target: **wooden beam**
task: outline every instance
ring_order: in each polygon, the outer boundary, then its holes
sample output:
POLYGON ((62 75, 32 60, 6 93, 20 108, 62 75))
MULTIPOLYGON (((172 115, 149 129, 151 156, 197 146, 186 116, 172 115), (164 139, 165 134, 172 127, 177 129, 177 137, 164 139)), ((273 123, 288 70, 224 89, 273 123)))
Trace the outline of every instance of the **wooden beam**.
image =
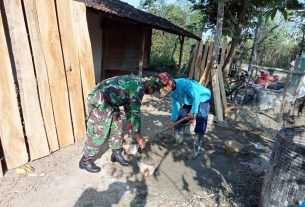
POLYGON ((219 68, 221 71, 225 60, 226 55, 227 43, 227 38, 224 38, 223 42, 222 43, 221 54, 219 68))
POLYGON ((224 113, 224 117, 228 116, 227 115, 227 101, 225 91, 224 81, 223 76, 222 67, 224 63, 226 50, 227 44, 227 39, 225 38, 222 43, 222 47, 220 61, 218 68, 220 89, 222 104, 223 109, 224 113))
POLYGON ((74 30, 73 23, 73 19, 72 0, 66 0, 64 1, 60 0, 56 0, 56 4, 61 41, 64 61, 68 85, 69 98, 70 102, 71 112, 73 127, 74 136, 76 140, 78 140, 85 137, 86 132, 85 121, 85 115, 81 84, 81 78, 77 48, 77 44, 75 35, 74 30))
POLYGON ((0 61, 1 65, 0 74, 0 115, 0 137, 4 154, 6 159, 6 163, 9 170, 10 169, 15 168, 24 164, 28 162, 28 156, 26 148, 22 125, 21 119, 18 106, 16 91, 16 87, 14 83, 12 68, 9 56, 8 48, 5 36, 1 12, 4 12, 0 10, 0 61))
POLYGON ((193 79, 194 76, 195 64, 197 56, 197 54, 199 47, 200 42, 198 41, 195 46, 192 53, 192 61, 189 71, 190 71, 189 74, 189 78, 192 79, 193 79))
POLYGON ((76 38, 77 44, 77 49, 78 53, 80 70, 81 74, 81 78, 83 94, 84 102, 87 110, 87 99, 89 92, 95 85, 94 67, 93 62, 92 52, 89 34, 87 22, 86 12, 86 8, 85 3, 76 1, 72 1, 73 8, 74 30, 76 38))
POLYGON ((213 44, 214 46, 213 42, 210 42, 209 49, 208 48, 208 53, 207 62, 202 75, 199 81, 202 84, 207 85, 209 79, 210 73, 210 66, 212 58, 213 48, 213 44))
POLYGON ((202 59, 201 64, 199 70, 200 70, 199 73, 199 81, 204 71, 205 65, 206 67, 207 60, 207 56, 209 49, 210 45, 208 41, 206 41, 204 45, 204 50, 202 59))
MULTIPOLYGON (((283 114, 285 110, 285 108, 287 101, 286 99, 289 87, 291 80, 293 70, 291 69, 287 71, 289 71, 289 75, 288 73, 285 81, 285 84, 283 93, 283 97, 281 103, 280 112, 277 118, 279 120, 283 118, 283 114)), ((286 120, 284 120, 284 124, 286 124, 286 120)))
POLYGON ((194 73, 194 80, 199 81, 200 75, 200 67, 202 60, 202 55, 203 45, 204 47, 203 41, 200 41, 200 43, 196 59, 194 73))
POLYGON ((36 8, 36 0, 25 0, 24 4, 27 22, 31 44, 37 81, 39 96, 42 112, 45 127, 49 146, 51 152, 55 151, 59 149, 57 134, 53 112, 53 109, 49 84, 48 75, 44 53, 42 46, 42 41, 40 36, 39 25, 36 8))
POLYGON ((30 159, 33 160, 50 154, 49 150, 47 138, 41 111, 37 87, 37 84, 35 76, 28 36, 24 19, 21 1, 4 0, 4 5, 8 26, 12 49, 12 53, 14 60, 17 74, 19 89, 21 100, 22 113, 24 121, 25 131, 30 152, 30 159))
POLYGON ((221 67, 219 67, 218 70, 219 85, 220 89, 221 99, 223 110, 224 117, 228 116, 227 115, 227 103, 225 90, 223 77, 223 73, 221 69, 221 67))
POLYGON ((180 47, 179 56, 179 61, 178 70, 182 69, 181 68, 181 66, 183 55, 184 41, 184 36, 179 36, 180 47))
POLYGON ((69 100, 66 76, 62 53, 58 28, 56 13, 55 8, 55 4, 53 0, 36 0, 36 8, 38 19, 41 39, 46 60, 47 69, 48 71, 50 88, 54 114, 58 137, 59 144, 60 148, 74 143, 70 110, 69 104, 69 100))
POLYGON ((223 110, 220 93, 220 87, 219 80, 220 80, 218 76, 218 71, 217 64, 214 64, 211 69, 211 77, 212 81, 213 93, 215 109, 216 113, 217 121, 223 121, 223 110))
POLYGON ((213 91, 214 103, 216 114, 217 120, 219 121, 223 121, 223 109, 221 101, 221 96, 220 85, 219 81, 224 79, 218 77, 219 75, 218 70, 222 70, 218 67, 219 53, 221 43, 222 31, 223 22, 224 14, 224 0, 218 0, 217 18, 216 29, 214 40, 213 52, 212 59, 211 71, 212 87, 213 91))

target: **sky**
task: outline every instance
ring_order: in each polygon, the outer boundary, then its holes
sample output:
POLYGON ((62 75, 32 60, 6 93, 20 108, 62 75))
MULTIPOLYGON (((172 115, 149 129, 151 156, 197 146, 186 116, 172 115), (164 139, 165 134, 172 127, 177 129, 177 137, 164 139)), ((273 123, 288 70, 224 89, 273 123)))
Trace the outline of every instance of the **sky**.
MULTIPOLYGON (((138 7, 139 5, 140 0, 122 0, 120 1, 126 2, 131 5, 135 7, 138 7)), ((173 2, 174 2, 174 0, 167 0, 167 2, 170 2, 168 3, 173 2)))
MULTIPOLYGON (((120 1, 126 2, 131 5, 135 7, 138 7, 139 5, 140 0, 122 0, 120 1)), ((305 0, 299 0, 299 2, 304 3, 305 3, 305 0)))
POLYGON ((139 5, 140 0, 122 0, 120 1, 126 2, 131 5, 135 7, 138 7, 139 5))

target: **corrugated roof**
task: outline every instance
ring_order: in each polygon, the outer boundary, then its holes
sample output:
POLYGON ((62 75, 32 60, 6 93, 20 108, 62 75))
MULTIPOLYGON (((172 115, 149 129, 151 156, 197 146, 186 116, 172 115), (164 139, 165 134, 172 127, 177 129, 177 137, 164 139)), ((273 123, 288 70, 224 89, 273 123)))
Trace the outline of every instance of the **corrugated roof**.
POLYGON ((107 13, 113 15, 133 21, 142 24, 149 25, 154 28, 165 31, 175 34, 192 38, 199 40, 201 38, 192 33, 187 31, 182 28, 177 26, 169 21, 165 19, 138 9, 126 3, 119 0, 77 0, 83 2, 84 2, 87 7, 107 13))

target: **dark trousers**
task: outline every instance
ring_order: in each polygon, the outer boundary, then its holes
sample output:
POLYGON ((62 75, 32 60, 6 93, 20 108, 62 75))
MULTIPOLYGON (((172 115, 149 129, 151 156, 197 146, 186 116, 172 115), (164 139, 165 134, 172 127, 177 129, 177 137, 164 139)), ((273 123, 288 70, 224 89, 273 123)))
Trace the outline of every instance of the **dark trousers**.
MULTIPOLYGON (((198 108, 198 112, 196 115, 196 123, 194 131, 195 133, 203 136, 204 135, 206 131, 208 115, 210 110, 210 101, 206 101, 208 102, 201 102, 198 108)), ((178 117, 177 121, 187 116, 187 115, 190 111, 192 107, 192 105, 183 105, 183 107, 179 109, 178 117)))

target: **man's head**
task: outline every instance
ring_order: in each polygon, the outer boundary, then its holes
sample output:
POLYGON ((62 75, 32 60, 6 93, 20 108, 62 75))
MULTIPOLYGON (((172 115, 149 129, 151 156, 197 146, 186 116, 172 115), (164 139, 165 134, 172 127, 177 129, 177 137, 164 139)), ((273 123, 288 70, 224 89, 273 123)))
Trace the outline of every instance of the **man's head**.
POLYGON ((159 91, 161 89, 168 91, 166 92, 172 91, 168 89, 170 88, 168 85, 173 83, 173 80, 169 74, 165 72, 161 72, 163 73, 156 74, 152 76, 145 78, 146 80, 146 88, 145 93, 149 94, 153 94, 155 91, 159 91))

